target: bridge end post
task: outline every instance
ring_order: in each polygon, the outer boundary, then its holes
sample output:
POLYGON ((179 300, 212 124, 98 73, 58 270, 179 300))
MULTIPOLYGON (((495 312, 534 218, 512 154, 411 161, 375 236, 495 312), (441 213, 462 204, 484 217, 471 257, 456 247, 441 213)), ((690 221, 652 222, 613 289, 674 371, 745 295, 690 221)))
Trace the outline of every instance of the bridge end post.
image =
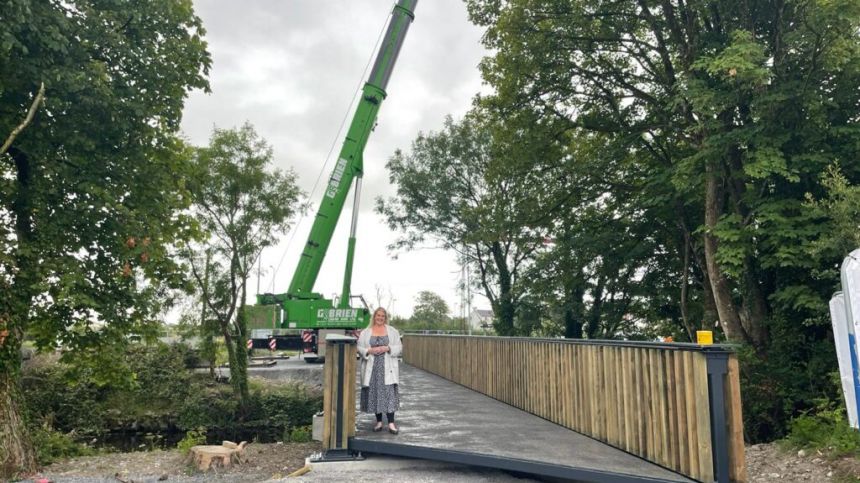
POLYGON ((323 446, 323 452, 311 458, 312 462, 330 462, 363 459, 359 454, 348 449, 349 439, 355 436, 356 408, 355 410, 356 392, 356 338, 334 334, 326 335, 327 352, 324 369, 323 446))
POLYGON ((714 478, 717 483, 744 482, 748 479, 745 465, 741 410, 740 405, 739 368, 736 354, 730 351, 705 351, 707 366, 711 428, 713 455, 714 478))

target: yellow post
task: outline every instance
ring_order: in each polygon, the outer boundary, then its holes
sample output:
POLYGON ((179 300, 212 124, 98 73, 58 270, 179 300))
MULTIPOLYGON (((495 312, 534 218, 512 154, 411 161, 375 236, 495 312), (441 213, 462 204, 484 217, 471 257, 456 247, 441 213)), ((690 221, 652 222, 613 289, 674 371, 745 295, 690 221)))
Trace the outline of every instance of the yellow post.
POLYGON ((713 345, 713 335, 712 331, 706 331, 696 331, 697 337, 697 343, 700 345, 713 345))

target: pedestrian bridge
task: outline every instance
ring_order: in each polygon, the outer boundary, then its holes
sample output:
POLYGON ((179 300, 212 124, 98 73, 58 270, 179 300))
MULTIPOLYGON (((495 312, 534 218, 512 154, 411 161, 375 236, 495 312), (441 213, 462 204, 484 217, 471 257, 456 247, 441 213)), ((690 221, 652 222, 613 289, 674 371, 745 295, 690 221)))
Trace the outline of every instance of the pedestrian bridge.
POLYGON ((401 434, 372 433, 373 415, 355 415, 355 376, 354 339, 344 338, 338 346, 343 357, 330 357, 326 363, 326 381, 324 445, 334 457, 361 452, 413 457, 495 468, 542 476, 593 482, 637 482, 746 481, 737 362, 735 355, 726 347, 618 341, 410 335, 404 338, 404 363, 401 372, 401 410, 397 413, 401 434))

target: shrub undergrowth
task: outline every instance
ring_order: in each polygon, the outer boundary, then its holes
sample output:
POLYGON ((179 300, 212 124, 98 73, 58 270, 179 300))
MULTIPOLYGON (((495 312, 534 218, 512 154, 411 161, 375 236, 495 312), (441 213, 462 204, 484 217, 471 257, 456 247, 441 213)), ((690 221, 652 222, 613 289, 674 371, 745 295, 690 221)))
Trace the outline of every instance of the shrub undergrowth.
MULTIPOLYGON (((190 368, 198 362, 188 346, 159 344, 150 345, 134 344, 128 347, 120 362, 133 370, 132 385, 100 386, 85 369, 69 367, 50 357, 45 357, 26 368, 22 382, 31 430, 39 452, 39 462, 46 464, 58 458, 83 455, 92 449, 78 442, 100 440, 111 432, 133 432, 159 438, 166 433, 184 432, 185 436, 180 443, 181 449, 206 442, 207 435, 212 438, 233 435, 267 441, 279 440, 293 430, 310 424, 314 413, 322 408, 322 392, 299 384, 251 383, 251 397, 248 407, 241 409, 229 386, 214 383, 206 374, 195 374, 190 368)), ((157 441, 144 447, 154 447, 164 442, 157 441)))

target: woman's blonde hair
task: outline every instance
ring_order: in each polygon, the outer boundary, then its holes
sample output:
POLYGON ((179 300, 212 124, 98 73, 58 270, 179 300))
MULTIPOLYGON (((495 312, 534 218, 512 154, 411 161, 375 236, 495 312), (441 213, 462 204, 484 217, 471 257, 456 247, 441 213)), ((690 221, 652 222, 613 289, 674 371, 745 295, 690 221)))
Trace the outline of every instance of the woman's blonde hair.
POLYGON ((389 319, 389 315, 386 309, 382 307, 378 307, 373 311, 368 328, 372 328, 374 324, 375 315, 380 311, 382 311, 385 316, 385 324, 388 325, 389 319))

